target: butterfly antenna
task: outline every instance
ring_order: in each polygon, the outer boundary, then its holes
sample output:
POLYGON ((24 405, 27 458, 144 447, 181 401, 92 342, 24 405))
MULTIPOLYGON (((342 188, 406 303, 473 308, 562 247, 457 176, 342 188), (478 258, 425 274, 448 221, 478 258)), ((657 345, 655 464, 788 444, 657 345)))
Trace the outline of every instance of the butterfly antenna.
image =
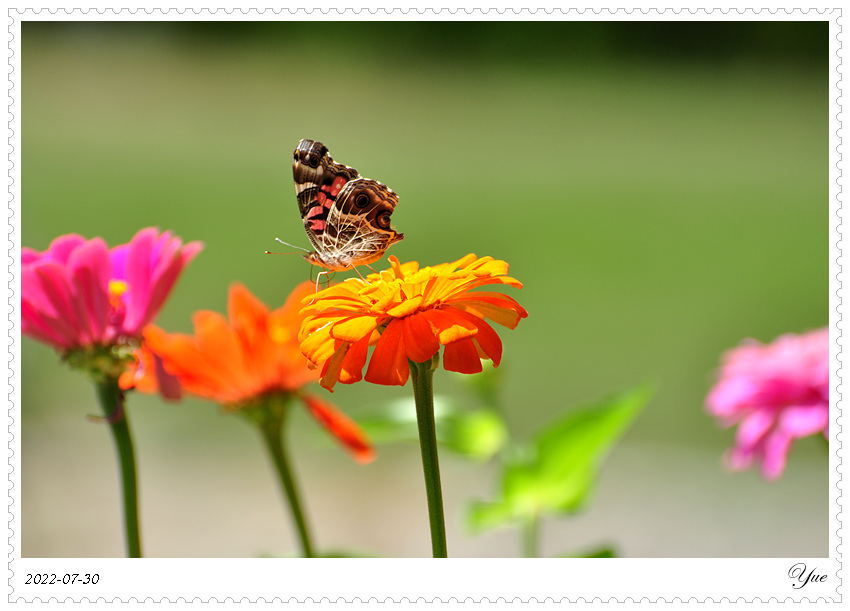
POLYGON ((306 252, 311 252, 310 250, 305 248, 290 244, 279 239, 280 238, 275 238, 276 241, 287 246, 306 252))

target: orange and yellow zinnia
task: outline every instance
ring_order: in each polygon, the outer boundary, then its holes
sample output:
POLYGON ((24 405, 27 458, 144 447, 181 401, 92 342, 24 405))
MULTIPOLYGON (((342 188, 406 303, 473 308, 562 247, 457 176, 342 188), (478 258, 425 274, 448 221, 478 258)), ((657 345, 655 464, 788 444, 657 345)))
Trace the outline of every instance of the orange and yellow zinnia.
POLYGON ((508 275, 508 264, 500 260, 470 254, 454 262, 420 268, 416 260, 402 264, 394 256, 390 256, 391 269, 362 278, 352 278, 305 298, 302 313, 306 315, 299 336, 302 351, 315 368, 321 367, 321 385, 332 390, 337 382, 348 384, 362 380, 370 346, 375 346, 365 376, 365 381, 386 385, 405 385, 409 375, 409 360, 419 364, 433 358, 444 345, 443 366, 448 370, 463 373, 476 373, 482 371, 481 358, 490 359, 497 367, 502 357, 502 341, 486 319, 514 330, 527 311, 509 296, 496 292, 472 290, 482 286, 498 284, 521 288, 523 284, 508 275))
POLYGON ((122 381, 123 387, 132 386, 143 392, 159 392, 168 398, 178 398, 182 391, 215 401, 230 411, 255 407, 280 398, 299 398, 313 416, 361 462, 369 462, 375 455, 364 433, 354 422, 329 403, 313 395, 305 394, 301 388, 320 377, 300 352, 297 336, 303 317, 299 312, 302 299, 313 292, 313 283, 305 282, 296 287, 282 307, 271 311, 242 285, 237 283, 230 287, 228 299, 228 320, 216 312, 202 310, 195 313, 193 319, 195 334, 169 333, 151 324, 144 328, 142 349, 137 352, 138 366, 135 372, 129 372, 122 381))

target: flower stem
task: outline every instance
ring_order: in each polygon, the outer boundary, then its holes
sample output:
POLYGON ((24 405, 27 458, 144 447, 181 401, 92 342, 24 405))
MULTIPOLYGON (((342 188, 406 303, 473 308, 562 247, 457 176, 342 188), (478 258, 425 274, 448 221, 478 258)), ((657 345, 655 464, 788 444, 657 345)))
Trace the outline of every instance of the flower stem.
POLYGON ((418 363, 409 361, 416 408, 420 443, 426 488, 431 535, 433 558, 446 558, 447 554, 446 536, 438 458, 433 401, 433 375, 432 362, 418 363))
POLYGON ((140 558, 141 554, 138 513, 137 484, 133 444, 124 407, 124 394, 115 378, 106 378, 96 384, 98 398, 107 423, 110 427, 118 456, 123 490, 123 502, 127 557, 140 558))
POLYGON ((260 421, 260 428, 262 435, 275 466, 288 502, 301 546, 302 557, 309 558, 315 557, 308 529, 289 461, 284 445, 283 424, 287 405, 278 403, 263 408, 265 417, 260 421))
POLYGON ((535 515, 524 520, 522 527, 523 543, 523 555, 527 558, 534 558, 538 557, 538 543, 539 521, 539 516, 535 515))

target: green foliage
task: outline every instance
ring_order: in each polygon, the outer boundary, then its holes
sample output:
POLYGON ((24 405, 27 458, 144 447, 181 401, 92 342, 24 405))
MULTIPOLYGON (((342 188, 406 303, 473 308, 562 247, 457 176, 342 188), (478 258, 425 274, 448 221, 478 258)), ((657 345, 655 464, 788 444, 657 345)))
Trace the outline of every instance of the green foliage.
POLYGON ((535 520, 545 513, 571 514, 580 510, 587 501, 597 472, 613 444, 618 440, 650 398, 651 391, 644 386, 597 404, 573 410, 543 430, 527 448, 518 449, 506 461, 503 472, 500 498, 492 502, 478 502, 472 506, 469 516, 470 526, 477 532, 511 523, 535 520))
POLYGON ((370 558, 377 557, 373 552, 366 552, 359 550, 332 549, 318 554, 318 557, 323 558, 370 558))
MULTIPOLYGON (((504 421, 495 411, 488 409, 467 410, 446 397, 434 396, 435 422, 438 442, 448 449, 452 451, 475 460, 487 460, 498 452, 506 443, 508 436, 504 421)), ((374 443, 379 445, 393 443, 406 442, 417 443, 418 433, 414 400, 411 397, 387 403, 357 418, 358 423, 374 443)))
MULTIPOLYGON (((442 441, 453 451, 473 459, 484 461, 495 455, 505 444, 508 438, 508 434, 504 421, 495 411, 487 409, 481 409, 473 411, 457 412, 446 417, 442 441)), ((438 428, 438 441, 440 438, 440 433, 438 428)))
POLYGON ((567 558, 616 558, 618 556, 615 550, 612 546, 603 546, 594 549, 574 554, 566 554, 559 557, 567 558))

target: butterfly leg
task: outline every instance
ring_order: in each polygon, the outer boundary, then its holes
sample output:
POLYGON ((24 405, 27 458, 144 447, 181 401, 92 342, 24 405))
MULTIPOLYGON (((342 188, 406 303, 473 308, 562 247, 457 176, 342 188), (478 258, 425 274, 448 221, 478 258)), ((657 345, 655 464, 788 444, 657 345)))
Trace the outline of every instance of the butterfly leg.
MULTIPOLYGON (((316 287, 315 292, 318 293, 320 289, 319 289, 322 277, 325 276, 329 286, 330 282, 329 273, 328 271, 322 271, 317 274, 316 283, 316 287)), ((313 303, 311 300, 311 304, 313 303)))

